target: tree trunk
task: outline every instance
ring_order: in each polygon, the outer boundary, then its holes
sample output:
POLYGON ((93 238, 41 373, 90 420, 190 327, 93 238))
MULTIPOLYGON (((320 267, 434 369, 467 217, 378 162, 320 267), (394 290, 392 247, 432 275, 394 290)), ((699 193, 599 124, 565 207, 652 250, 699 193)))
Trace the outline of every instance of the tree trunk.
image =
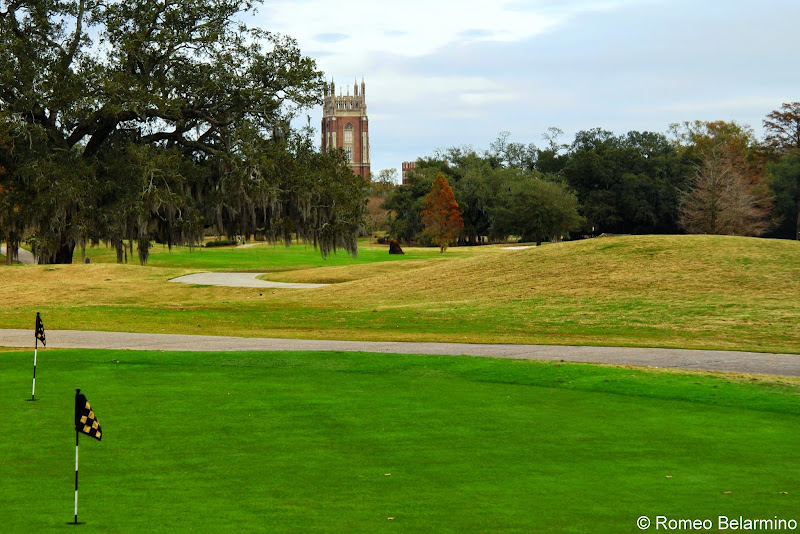
POLYGON ((151 243, 148 236, 148 238, 140 238, 138 241, 138 252, 140 264, 143 266, 146 265, 149 257, 149 250, 151 247, 151 243))
POLYGON ((53 263, 58 264, 71 264, 73 261, 74 245, 67 242, 62 242, 58 250, 55 255, 53 263))
POLYGON ((800 241, 800 196, 799 194, 797 201, 797 215, 796 234, 796 239, 800 241))
POLYGON ((118 239, 112 239, 112 245, 115 249, 116 253, 116 261, 118 264, 122 264, 124 259, 123 252, 124 242, 122 239, 116 240, 118 239))

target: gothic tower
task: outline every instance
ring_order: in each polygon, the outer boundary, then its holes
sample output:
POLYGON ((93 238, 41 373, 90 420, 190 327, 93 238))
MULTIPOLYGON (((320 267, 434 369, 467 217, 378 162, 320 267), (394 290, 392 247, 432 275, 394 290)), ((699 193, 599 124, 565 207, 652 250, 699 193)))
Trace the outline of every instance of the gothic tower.
POLYGON ((335 85, 333 81, 325 88, 323 115, 321 123, 322 140, 321 147, 322 151, 343 148, 351 169, 355 174, 368 179, 370 175, 368 121, 365 99, 365 85, 363 78, 360 87, 360 93, 358 84, 354 83, 352 97, 348 88, 346 95, 335 95, 335 85))

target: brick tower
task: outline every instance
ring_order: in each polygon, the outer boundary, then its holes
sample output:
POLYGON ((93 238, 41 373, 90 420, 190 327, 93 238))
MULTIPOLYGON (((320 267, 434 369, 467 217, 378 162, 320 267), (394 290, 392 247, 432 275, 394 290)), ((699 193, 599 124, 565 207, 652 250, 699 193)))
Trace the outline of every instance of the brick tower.
POLYGON ((348 88, 346 95, 335 96, 335 85, 333 81, 325 88, 323 115, 321 122, 322 141, 321 146, 323 151, 340 148, 344 150, 351 169, 355 174, 369 179, 370 174, 368 120, 365 99, 365 84, 362 78, 359 91, 358 83, 354 83, 352 97, 348 88))

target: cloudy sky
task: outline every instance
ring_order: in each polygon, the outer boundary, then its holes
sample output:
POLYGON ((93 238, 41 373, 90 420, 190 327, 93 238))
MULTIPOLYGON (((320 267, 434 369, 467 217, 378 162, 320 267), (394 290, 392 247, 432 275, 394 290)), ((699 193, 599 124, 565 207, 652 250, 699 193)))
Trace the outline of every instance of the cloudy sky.
MULTIPOLYGON (((303 53, 315 59, 319 68, 343 90, 364 75, 370 129, 371 165, 373 173, 454 145, 469 145, 483 151, 501 131, 510 131, 512 141, 545 145, 541 135, 552 125, 565 131, 562 142, 570 142, 577 131, 599 127, 621 134, 632 130, 666 132, 670 123, 692 120, 731 120, 750 125, 761 138, 763 117, 786 101, 800 101, 800 1, 794 0, 429 0, 381 1, 377 0, 265 0, 254 22, 260 27, 296 38, 303 53)), ((321 106, 311 111, 312 124, 319 128, 321 106)))

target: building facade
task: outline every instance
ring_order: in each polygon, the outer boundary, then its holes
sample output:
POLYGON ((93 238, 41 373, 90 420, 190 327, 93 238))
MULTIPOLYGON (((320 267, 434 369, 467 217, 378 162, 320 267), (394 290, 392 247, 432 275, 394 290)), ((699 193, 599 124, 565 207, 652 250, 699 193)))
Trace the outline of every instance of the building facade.
POLYGON ((366 179, 370 178, 369 138, 368 119, 365 98, 365 84, 362 78, 359 91, 358 83, 354 83, 352 97, 348 87, 346 96, 341 94, 336 97, 334 81, 325 88, 323 115, 321 122, 321 147, 323 151, 343 148, 351 169, 354 173, 366 179))
POLYGON ((416 169, 417 164, 416 160, 411 162, 402 162, 402 185, 407 185, 408 183, 407 172, 416 169))

